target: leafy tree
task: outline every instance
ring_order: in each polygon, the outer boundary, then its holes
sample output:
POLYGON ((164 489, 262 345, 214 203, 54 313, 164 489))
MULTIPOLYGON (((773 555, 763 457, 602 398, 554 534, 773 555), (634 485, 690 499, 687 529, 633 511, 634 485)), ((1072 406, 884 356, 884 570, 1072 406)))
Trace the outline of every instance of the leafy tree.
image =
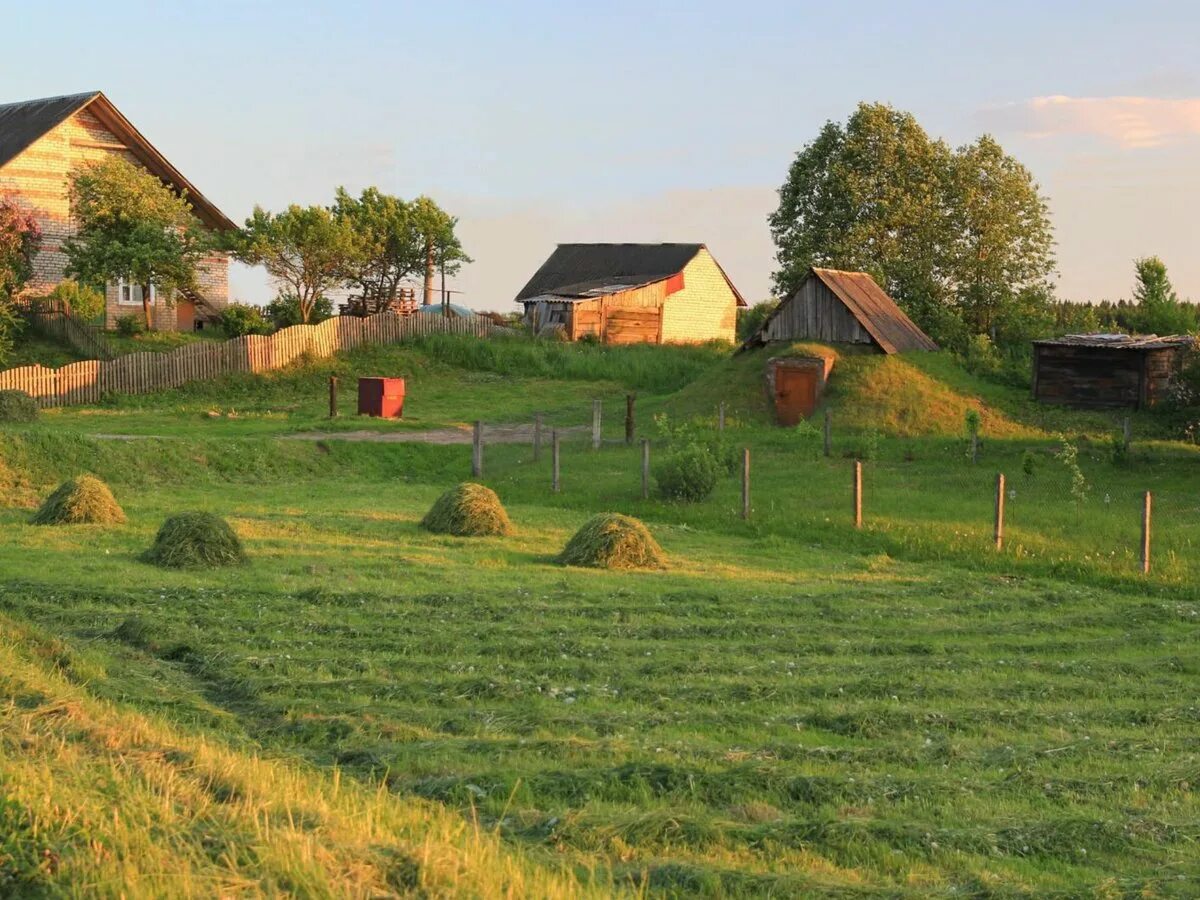
POLYGON ((736 336, 738 340, 744 342, 755 334, 769 315, 778 307, 779 303, 778 299, 772 299, 760 302, 748 308, 739 310, 736 327, 736 336))
POLYGON ((13 305, 16 297, 32 275, 33 260, 41 244, 42 235, 39 225, 29 212, 23 210, 13 201, 0 197, 0 359, 6 358, 11 349, 13 339, 21 324, 13 305))
POLYGON ((412 203, 412 213, 416 229, 421 239, 424 263, 424 280, 423 305, 432 305, 435 275, 439 270, 447 275, 453 275, 460 269, 462 264, 472 262, 463 249, 456 233, 457 219, 445 212, 428 196, 420 196, 412 203))
POLYGON ((67 273, 90 285, 124 280, 141 288, 144 320, 147 328, 152 327, 151 286, 167 304, 172 303, 175 291, 196 289, 196 268, 212 246, 212 239, 196 218, 186 195, 175 193, 155 176, 118 156, 110 156, 99 162, 88 164, 75 171, 71 177, 69 192, 77 232, 62 245, 68 259, 67 273))
POLYGON ((316 303, 343 281, 345 272, 361 252, 360 241, 346 220, 337 218, 332 210, 321 206, 302 207, 294 204, 279 213, 270 213, 258 206, 231 243, 235 258, 250 264, 262 264, 281 287, 283 294, 294 298, 301 323, 311 322, 316 303))
MULTIPOLYGON (((299 300, 294 294, 280 294, 263 308, 265 317, 278 329, 304 323, 299 300)), ((323 296, 317 298, 311 305, 307 320, 308 324, 317 324, 333 316, 333 302, 328 298, 323 296)))
POLYGON ((420 229, 418 211, 400 198, 384 194, 373 186, 364 190, 358 199, 351 196, 342 187, 338 189, 333 210, 335 219, 353 231, 357 239, 355 252, 346 259, 342 276, 347 284, 358 291, 367 312, 372 313, 389 308, 396 299, 404 282, 427 265, 426 240, 420 229))
POLYGON ((1128 318, 1134 331, 1164 335, 1191 333, 1197 329, 1197 315, 1194 307, 1180 301, 1170 282, 1165 264, 1157 256, 1135 260, 1136 284, 1133 292, 1136 305, 1128 318))

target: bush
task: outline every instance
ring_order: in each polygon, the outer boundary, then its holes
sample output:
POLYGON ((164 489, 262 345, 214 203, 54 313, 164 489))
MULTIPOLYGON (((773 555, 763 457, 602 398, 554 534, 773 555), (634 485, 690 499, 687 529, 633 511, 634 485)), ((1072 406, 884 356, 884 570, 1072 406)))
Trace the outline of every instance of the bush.
POLYGON ((26 392, 17 390, 0 390, 0 423, 23 423, 35 421, 39 414, 39 408, 35 399, 26 392))
POLYGON ((117 318, 115 323, 118 334, 128 337, 133 337, 145 333, 146 329, 145 321, 143 316, 139 314, 126 314, 117 318))
POLYGON ((223 518, 207 512, 184 512, 168 518, 161 527, 152 546, 143 557, 146 561, 171 568, 198 568, 242 564, 246 558, 240 539, 231 527, 223 518))
POLYGON ((81 475, 62 484, 45 500, 32 519, 33 524, 44 525, 67 524, 120 524, 126 521, 125 514, 108 487, 102 480, 90 475, 81 475))
POLYGON ((87 285, 82 285, 70 278, 57 284, 53 290, 38 300, 55 302, 63 304, 77 317, 85 321, 91 321, 100 317, 105 312, 106 300, 103 292, 87 285))
POLYGON ((615 569, 650 568, 665 568, 665 555, 644 524, 635 518, 615 513, 601 513, 588 520, 573 536, 557 559, 558 564, 566 565, 615 569))
POLYGON ((715 488, 719 475, 720 465, 711 449, 699 443, 689 443, 669 452, 654 468, 654 474, 660 494, 667 499, 695 502, 707 498, 715 488))
POLYGON ((241 303, 231 303, 222 310, 220 320, 221 328, 228 337, 232 338, 247 335, 264 335, 271 333, 272 325, 264 317, 261 309, 252 305, 241 303))
POLYGON ((473 483, 461 483, 440 496, 420 523, 421 527, 431 532, 465 536, 507 535, 512 533, 512 526, 506 511, 495 493, 485 486, 473 483))
MULTIPOLYGON (((276 329, 280 329, 294 325, 303 324, 300 307, 299 299, 293 295, 279 295, 264 308, 265 317, 272 322, 276 329)), ((328 297, 321 297, 314 304, 308 324, 317 324, 333 316, 333 303, 328 297)))
POLYGON ((736 325, 736 336, 738 341, 743 343, 755 334, 769 315, 778 307, 779 301, 775 299, 760 302, 750 307, 739 310, 736 325))

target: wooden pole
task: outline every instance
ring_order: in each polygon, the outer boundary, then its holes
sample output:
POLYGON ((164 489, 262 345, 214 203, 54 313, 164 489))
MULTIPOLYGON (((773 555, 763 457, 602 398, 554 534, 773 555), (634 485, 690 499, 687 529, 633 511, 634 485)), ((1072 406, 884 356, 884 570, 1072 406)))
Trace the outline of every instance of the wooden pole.
POLYGON ((541 412, 534 415, 533 436, 533 462, 539 461, 541 452, 543 419, 541 412))
POLYGON ((742 471, 742 516, 743 520, 749 520, 751 508, 750 493, 750 448, 743 448, 742 471))
POLYGON ((636 395, 629 393, 626 397, 625 437, 626 445, 632 445, 634 440, 635 428, 635 405, 636 395))
POLYGON ((1129 416, 1123 418, 1123 446, 1126 453, 1128 452, 1131 444, 1131 420, 1129 416))
POLYGON ((650 440, 643 437, 642 442, 641 469, 641 476, 642 500, 649 499, 650 465, 650 440))
POLYGON ((824 456, 828 458, 831 456, 832 444, 831 413, 831 409, 827 408, 824 411, 823 440, 824 456))
POLYGON ((722 434, 725 429, 725 401, 720 401, 718 409, 718 432, 722 434))
POLYGON ((978 462, 978 456, 979 438, 977 430, 972 430, 971 437, 970 453, 972 463, 975 464, 978 462))
POLYGON ((329 380, 329 418, 338 418, 338 399, 337 392, 338 390, 337 377, 332 375, 329 380))
POLYGON ((592 446, 593 450, 598 450, 601 445, 601 432, 602 410, 600 399, 594 399, 592 411, 592 446))
POLYGON ((997 473, 995 499, 994 526, 994 543, 996 551, 1003 550, 1005 505, 1005 477, 1003 473, 997 473))
POLYGON ((1149 574, 1151 565, 1151 527, 1152 497, 1151 492, 1145 491, 1143 498, 1141 548, 1141 565, 1143 574, 1149 574))
POLYGON ((483 469, 483 440, 482 433, 483 425, 481 421, 476 420, 474 424, 473 433, 472 460, 472 476, 478 478, 482 477, 483 469))
POLYGON ((556 494, 560 492, 560 439, 557 430, 553 429, 551 438, 552 448, 552 492, 556 494))
POLYGON ((853 481, 853 504, 854 526, 857 530, 862 528, 862 461, 856 460, 854 464, 853 481))

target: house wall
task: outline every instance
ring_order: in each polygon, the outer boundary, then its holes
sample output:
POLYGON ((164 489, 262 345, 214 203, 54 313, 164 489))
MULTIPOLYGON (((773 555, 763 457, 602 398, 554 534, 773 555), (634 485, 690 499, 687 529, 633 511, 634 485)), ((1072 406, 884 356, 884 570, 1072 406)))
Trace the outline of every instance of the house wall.
MULTIPOLYGON (((134 155, 85 108, 52 129, 0 168, 0 194, 11 195, 19 204, 33 213, 43 231, 42 248, 34 262, 34 275, 23 293, 33 296, 47 292, 65 277, 67 259, 61 248, 63 241, 73 233, 68 192, 69 174, 78 166, 116 154, 136 164, 134 155)), ((214 307, 221 308, 228 303, 228 257, 224 254, 214 254, 203 262, 198 273, 202 296, 214 307)), ((139 310, 140 306, 119 305, 115 284, 107 288, 107 321, 110 326, 118 316, 139 310)), ((174 311, 161 298, 154 309, 156 327, 166 330, 174 329, 174 311)))
POLYGON ((663 309, 661 343, 700 343, 712 340, 734 341, 736 333, 737 298, 717 264, 707 249, 702 249, 683 270, 684 287, 665 298, 663 309))
POLYGON ((831 290, 816 277, 808 277, 793 295, 785 301, 768 324, 764 336, 767 341, 789 341, 808 340, 835 343, 873 344, 873 340, 869 333, 831 290))

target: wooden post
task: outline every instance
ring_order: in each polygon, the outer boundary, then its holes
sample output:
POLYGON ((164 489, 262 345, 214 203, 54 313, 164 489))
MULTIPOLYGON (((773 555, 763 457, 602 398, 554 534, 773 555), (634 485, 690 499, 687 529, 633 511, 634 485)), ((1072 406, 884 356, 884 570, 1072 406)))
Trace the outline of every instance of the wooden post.
POLYGON ((338 418, 338 399, 337 395, 338 387, 336 376, 331 376, 329 380, 329 418, 338 418))
POLYGON ((995 550, 1003 550, 1005 505, 1005 477, 1003 473, 997 473, 995 499, 994 524, 994 540, 995 550))
POLYGON ((629 393, 626 397, 625 437, 626 445, 632 445, 634 440, 635 428, 635 403, 636 395, 629 393))
POLYGON ((1124 451, 1128 453, 1131 443, 1131 420, 1129 416, 1123 418, 1123 443, 1124 451))
POLYGON ((831 413, 831 409, 827 408, 824 411, 823 440, 824 454, 827 458, 831 456, 832 444, 831 413))
POLYGON ((1151 527, 1152 497, 1151 492, 1146 491, 1143 498, 1141 556, 1142 574, 1149 574, 1151 565, 1151 527))
POLYGON ((742 516, 743 520, 749 520, 751 508, 750 493, 750 448, 743 448, 742 471, 742 516))
POLYGON ((853 504, 854 526, 857 530, 862 528, 862 461, 856 460, 854 464, 853 483, 853 504))
POLYGON ((557 429, 553 429, 551 438, 552 446, 552 492, 556 494, 560 492, 560 441, 557 429))
POLYGON ((647 438, 642 438, 641 474, 642 500, 649 499, 650 465, 650 440, 647 438))
POLYGON ((723 433, 725 429, 725 401, 720 401, 718 409, 718 429, 719 433, 723 433))
POLYGON ((977 465, 978 459, 979 438, 977 430, 972 430, 971 437, 970 453, 972 463, 977 465))
POLYGON ((483 452, 482 421, 476 420, 474 424, 473 433, 472 460, 472 477, 477 478, 482 477, 483 467, 483 452))
POLYGON ((594 399, 592 413, 592 446, 593 450, 598 450, 601 445, 601 426, 602 408, 600 399, 594 399))
POLYGON ((536 413, 534 417, 533 434, 533 462, 539 461, 541 452, 543 418, 541 413, 536 413))

